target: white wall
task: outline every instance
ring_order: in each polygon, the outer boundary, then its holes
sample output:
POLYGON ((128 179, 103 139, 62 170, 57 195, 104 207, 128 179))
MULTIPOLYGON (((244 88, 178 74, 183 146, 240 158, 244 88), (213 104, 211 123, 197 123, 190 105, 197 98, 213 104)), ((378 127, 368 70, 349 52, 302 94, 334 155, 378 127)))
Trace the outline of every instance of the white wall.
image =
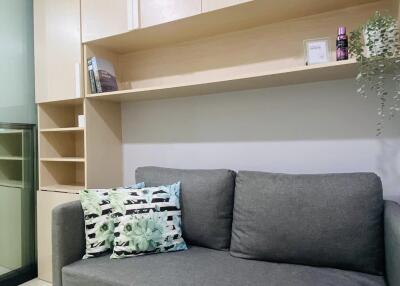
POLYGON ((224 168, 293 173, 315 173, 371 171, 378 173, 382 177, 386 197, 400 201, 400 117, 387 123, 385 136, 376 139, 376 100, 372 97, 365 101, 355 93, 356 87, 353 80, 342 80, 241 92, 153 101, 124 103, 122 115, 123 125, 124 178, 125 184, 133 182, 135 167, 149 165, 183 168, 224 168))

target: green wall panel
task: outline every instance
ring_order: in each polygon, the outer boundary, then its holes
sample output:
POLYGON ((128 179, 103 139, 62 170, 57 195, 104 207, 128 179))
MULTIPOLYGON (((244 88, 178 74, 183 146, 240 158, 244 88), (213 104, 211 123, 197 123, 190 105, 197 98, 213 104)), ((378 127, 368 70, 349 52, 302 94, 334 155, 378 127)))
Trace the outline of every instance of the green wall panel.
POLYGON ((33 5, 32 0, 0 0, 0 122, 27 123, 36 123, 36 111, 34 101, 34 69, 33 46, 33 5))

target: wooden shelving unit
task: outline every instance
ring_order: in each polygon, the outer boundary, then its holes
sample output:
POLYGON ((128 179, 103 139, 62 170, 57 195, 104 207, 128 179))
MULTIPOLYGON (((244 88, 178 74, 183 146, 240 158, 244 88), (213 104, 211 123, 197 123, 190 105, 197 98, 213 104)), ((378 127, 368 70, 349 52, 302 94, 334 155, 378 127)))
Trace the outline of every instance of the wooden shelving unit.
POLYGON ((46 191, 69 192, 75 193, 86 187, 85 180, 85 127, 78 127, 78 115, 84 115, 84 99, 59 102, 42 103, 38 105, 39 128, 39 189, 46 191))
POLYGON ((84 72, 86 97, 119 102, 187 96, 192 96, 269 87, 355 77, 357 72, 357 63, 353 59, 336 63, 334 52, 335 39, 338 25, 344 25, 351 31, 363 23, 377 10, 392 10, 392 1, 371 1, 367 0, 339 1, 294 0, 289 7, 285 1, 268 1, 254 0, 246 3, 175 21, 89 42, 84 45, 84 60, 94 56, 109 60, 115 67, 120 91, 104 93, 91 94, 86 68, 84 72), (329 36, 331 42, 332 62, 326 64, 311 66, 305 66, 303 40, 329 36))

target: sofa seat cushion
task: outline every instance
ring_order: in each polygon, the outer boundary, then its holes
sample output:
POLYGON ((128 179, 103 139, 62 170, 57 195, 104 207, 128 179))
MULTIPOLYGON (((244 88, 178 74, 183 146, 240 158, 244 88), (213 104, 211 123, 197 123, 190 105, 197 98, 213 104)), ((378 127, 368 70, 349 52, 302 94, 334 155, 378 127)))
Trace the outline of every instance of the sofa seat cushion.
POLYGON ((182 286, 242 286, 246 285, 257 286, 325 286, 385 286, 384 277, 360 273, 326 268, 320 268, 296 265, 272 263, 260 261, 248 260, 233 257, 227 252, 192 246, 188 251, 150 255, 119 260, 112 260, 107 256, 78 261, 63 268, 62 273, 63 286, 163 286, 167 285, 182 286))

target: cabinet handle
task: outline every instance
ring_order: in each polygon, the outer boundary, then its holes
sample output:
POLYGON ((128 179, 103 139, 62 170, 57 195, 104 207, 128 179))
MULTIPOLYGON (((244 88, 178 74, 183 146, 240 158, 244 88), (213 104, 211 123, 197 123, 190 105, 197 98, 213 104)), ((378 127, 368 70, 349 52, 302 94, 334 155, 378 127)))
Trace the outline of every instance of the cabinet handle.
POLYGON ((127 17, 128 21, 128 30, 136 29, 139 28, 139 0, 126 0, 128 1, 127 5, 128 5, 127 13, 128 13, 127 17))
POLYGON ((76 98, 80 98, 81 96, 81 67, 80 63, 75 63, 75 96, 76 98))

